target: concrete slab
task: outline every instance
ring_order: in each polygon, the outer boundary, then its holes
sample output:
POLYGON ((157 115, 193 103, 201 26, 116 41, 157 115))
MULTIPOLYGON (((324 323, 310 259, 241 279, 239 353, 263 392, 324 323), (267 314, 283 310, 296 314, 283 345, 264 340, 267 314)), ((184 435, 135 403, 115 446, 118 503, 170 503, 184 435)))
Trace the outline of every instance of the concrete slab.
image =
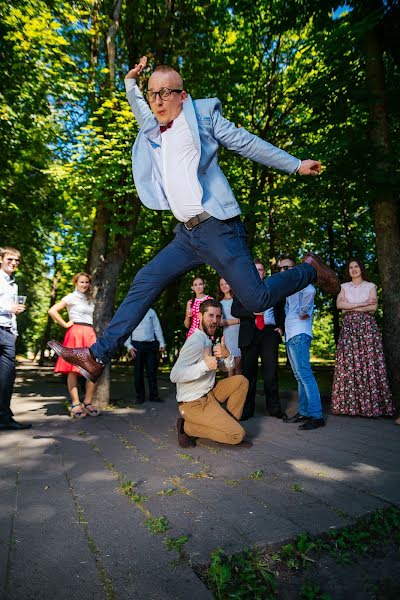
MULTIPOLYGON (((19 419, 33 422, 33 429, 0 435, 0 541, 0 594, 8 600, 61 600, 68 597, 158 600, 211 599, 211 594, 194 574, 190 564, 203 564, 218 546, 231 553, 253 544, 275 544, 286 541, 303 532, 318 533, 350 523, 356 517, 392 502, 400 503, 399 432, 391 421, 329 418, 326 428, 310 432, 303 432, 274 418, 262 416, 245 422, 245 428, 255 444, 249 449, 224 446, 200 439, 196 448, 186 451, 178 447, 175 430, 177 411, 173 386, 163 380, 162 385, 166 402, 162 404, 147 403, 135 409, 120 409, 107 412, 97 419, 72 420, 67 416, 64 405, 65 390, 61 379, 53 376, 49 368, 38 369, 31 365, 23 365, 18 374, 13 404, 19 419), (180 562, 176 552, 167 550, 166 543, 188 535, 180 562), (148 518, 157 524, 165 516, 167 528, 158 534, 146 524, 148 518), (134 492, 142 496, 130 497, 122 492, 121 482, 134 481, 134 492)), ((115 373, 112 396, 125 397, 132 393, 132 381, 115 373)))

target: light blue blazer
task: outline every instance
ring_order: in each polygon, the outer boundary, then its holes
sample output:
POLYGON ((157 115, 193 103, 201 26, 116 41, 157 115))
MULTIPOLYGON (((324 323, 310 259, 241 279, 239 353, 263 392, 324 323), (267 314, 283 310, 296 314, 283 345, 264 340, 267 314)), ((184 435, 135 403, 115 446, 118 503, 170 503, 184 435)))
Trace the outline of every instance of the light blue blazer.
MULTIPOLYGON (((243 128, 239 128, 223 117, 221 103, 217 98, 194 100, 189 95, 183 104, 183 111, 191 131, 195 145, 200 155, 198 170, 198 178, 203 190, 202 204, 204 210, 217 219, 225 220, 240 214, 240 208, 228 182, 218 164, 218 148, 220 144, 245 157, 288 173, 294 173, 300 165, 300 160, 254 135, 243 128)), ((137 192, 142 202, 146 207, 157 210, 166 210, 170 208, 163 186, 160 168, 161 161, 155 155, 161 152, 161 136, 158 122, 133 79, 127 79, 125 82, 128 101, 140 127, 138 135, 132 149, 132 170, 137 192)))

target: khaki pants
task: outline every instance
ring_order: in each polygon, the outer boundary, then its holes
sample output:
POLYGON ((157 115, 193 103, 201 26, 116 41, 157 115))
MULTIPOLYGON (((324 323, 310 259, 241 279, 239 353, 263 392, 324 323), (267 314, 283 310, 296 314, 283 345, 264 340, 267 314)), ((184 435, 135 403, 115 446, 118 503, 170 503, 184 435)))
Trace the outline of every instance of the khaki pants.
POLYGON ((184 427, 185 433, 192 437, 208 438, 221 443, 232 444, 239 444, 245 436, 245 431, 238 421, 241 416, 248 389, 248 381, 243 375, 237 375, 220 380, 213 389, 204 397, 198 400, 181 403, 178 409, 185 422, 184 427), (226 410, 220 405, 226 401, 226 410))

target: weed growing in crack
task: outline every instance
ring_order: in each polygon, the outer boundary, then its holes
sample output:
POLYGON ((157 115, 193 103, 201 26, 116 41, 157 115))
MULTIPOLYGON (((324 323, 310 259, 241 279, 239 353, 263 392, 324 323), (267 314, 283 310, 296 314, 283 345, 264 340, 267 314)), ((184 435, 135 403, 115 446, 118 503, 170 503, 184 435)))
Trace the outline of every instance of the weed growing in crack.
POLYGON ((151 516, 144 521, 146 526, 152 534, 158 534, 165 533, 170 527, 168 519, 164 516, 156 517, 151 516))

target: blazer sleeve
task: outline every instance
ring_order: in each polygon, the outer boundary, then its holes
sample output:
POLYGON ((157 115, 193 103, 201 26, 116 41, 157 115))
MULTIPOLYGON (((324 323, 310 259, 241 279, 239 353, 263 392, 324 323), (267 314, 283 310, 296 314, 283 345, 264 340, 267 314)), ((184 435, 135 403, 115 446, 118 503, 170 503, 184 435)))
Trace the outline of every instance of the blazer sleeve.
POLYGON ((127 99, 129 104, 136 119, 138 123, 139 127, 143 127, 144 123, 150 120, 154 121, 154 125, 156 125, 156 120, 146 101, 137 85, 136 80, 132 79, 125 79, 125 84, 127 99))
POLYGON ((212 115, 213 127, 215 139, 222 145, 238 154, 254 161, 277 169, 289 173, 297 172, 301 164, 301 160, 291 155, 285 151, 273 145, 248 131, 242 127, 238 127, 223 117, 221 113, 221 105, 219 101, 215 105, 212 115))

